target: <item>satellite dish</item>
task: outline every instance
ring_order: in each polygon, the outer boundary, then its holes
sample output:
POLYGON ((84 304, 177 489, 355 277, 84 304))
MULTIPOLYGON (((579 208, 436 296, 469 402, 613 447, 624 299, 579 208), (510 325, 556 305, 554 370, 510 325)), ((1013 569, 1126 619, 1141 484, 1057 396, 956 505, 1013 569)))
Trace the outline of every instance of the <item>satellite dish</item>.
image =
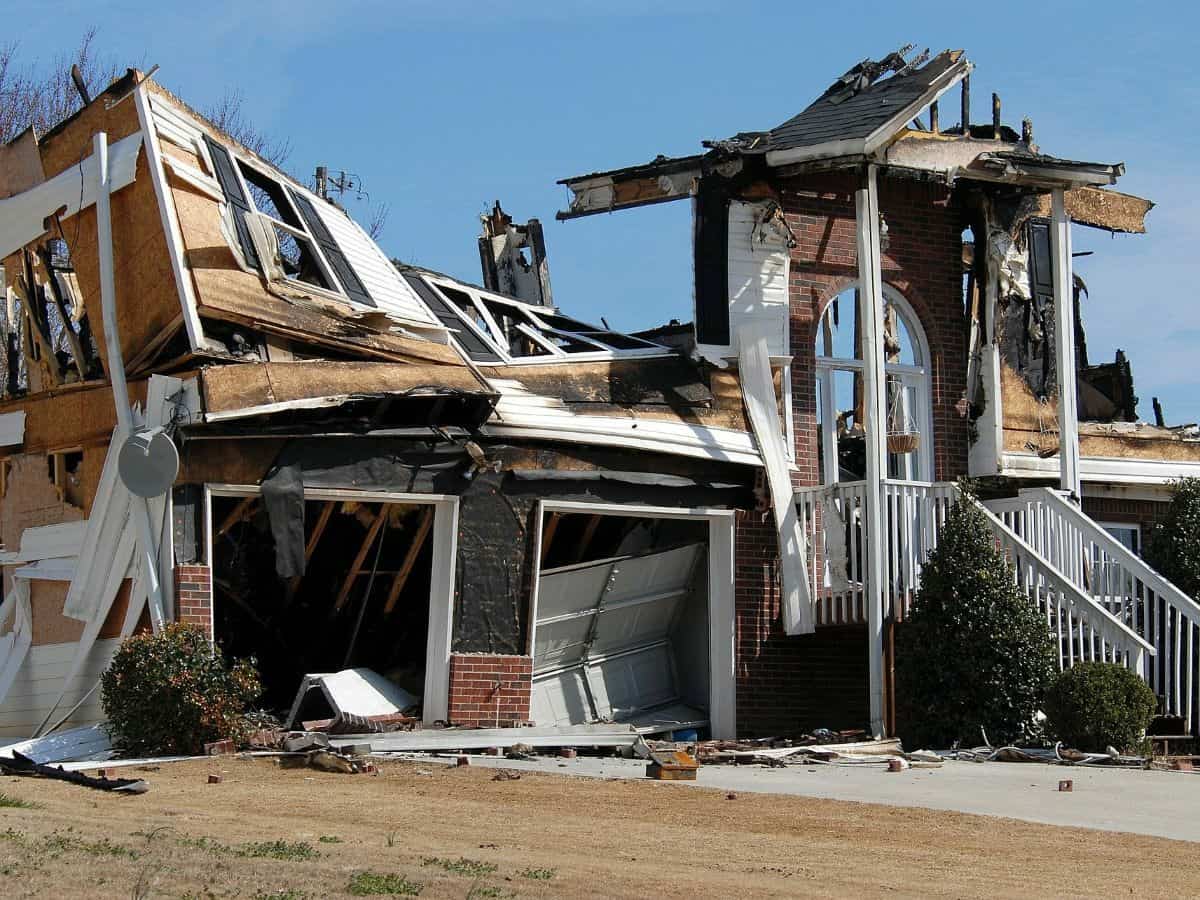
POLYGON ((122 482, 130 492, 139 497, 148 498, 161 496, 169 490, 178 473, 179 465, 178 451, 170 437, 158 429, 149 429, 130 434, 120 449, 118 459, 118 473, 122 482))

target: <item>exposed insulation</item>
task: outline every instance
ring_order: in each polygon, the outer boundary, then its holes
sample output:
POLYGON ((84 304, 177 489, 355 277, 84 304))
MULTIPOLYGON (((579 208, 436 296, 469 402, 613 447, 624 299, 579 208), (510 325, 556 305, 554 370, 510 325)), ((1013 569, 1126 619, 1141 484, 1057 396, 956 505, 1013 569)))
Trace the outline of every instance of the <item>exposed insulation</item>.
MULTIPOLYGON (((1145 217, 1154 206, 1153 202, 1136 196, 1107 189, 1084 187, 1065 192, 1065 205, 1068 216, 1076 223, 1117 232, 1132 233, 1146 233, 1145 217)), ((1048 193, 1039 196, 1037 205, 1032 215, 1042 217, 1050 217, 1051 198, 1048 193)))
POLYGON ((220 412, 332 396, 395 393, 427 386, 470 392, 485 392, 490 389, 481 383, 469 369, 440 366, 358 362, 301 361, 259 364, 234 364, 208 367, 202 371, 201 380, 206 412, 220 412))

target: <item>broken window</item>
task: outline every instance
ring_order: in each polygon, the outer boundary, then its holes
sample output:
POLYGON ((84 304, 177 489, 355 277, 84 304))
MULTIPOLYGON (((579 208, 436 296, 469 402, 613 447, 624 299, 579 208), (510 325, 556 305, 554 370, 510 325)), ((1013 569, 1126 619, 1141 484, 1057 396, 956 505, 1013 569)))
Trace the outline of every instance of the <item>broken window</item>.
POLYGON ((606 358, 616 355, 661 355, 669 351, 661 345, 557 314, 550 308, 528 304, 413 273, 404 276, 433 313, 450 329, 461 349, 474 361, 512 363, 527 359, 546 362, 575 358, 606 358))
POLYGON ((74 449, 53 451, 47 454, 48 476, 61 500, 74 506, 80 507, 84 506, 82 478, 83 472, 83 453, 81 449, 74 449))
POLYGON ((309 198, 296 188, 244 159, 235 157, 226 147, 206 138, 216 175, 229 206, 242 255, 248 266, 264 272, 268 278, 279 277, 335 293, 343 294, 353 301, 370 306, 376 305, 309 198), (255 227, 246 217, 258 215, 264 230, 256 241, 255 227))
POLYGON ((3 393, 7 396, 18 396, 29 391, 42 391, 62 384, 101 377, 102 369, 98 351, 90 329, 81 293, 70 264, 65 242, 60 238, 50 238, 41 245, 23 250, 17 272, 6 271, 0 288, 4 297, 1 347, 4 367, 3 393))

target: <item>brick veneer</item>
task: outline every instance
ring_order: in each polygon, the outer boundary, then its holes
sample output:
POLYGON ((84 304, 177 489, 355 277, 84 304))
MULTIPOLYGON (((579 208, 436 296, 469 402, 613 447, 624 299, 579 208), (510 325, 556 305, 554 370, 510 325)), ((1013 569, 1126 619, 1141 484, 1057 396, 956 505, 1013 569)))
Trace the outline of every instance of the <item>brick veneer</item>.
POLYGON ((452 724, 489 727, 512 727, 526 723, 530 717, 530 704, 532 685, 532 658, 528 656, 454 653, 450 659, 449 718, 452 724))
POLYGON ((1128 499, 1112 497, 1093 497, 1085 496, 1081 503, 1082 511, 1097 522, 1135 524, 1140 526, 1143 547, 1154 526, 1165 517, 1169 504, 1169 500, 1158 501, 1142 499, 1128 499))
POLYGON ((211 568, 206 565, 180 565, 175 568, 176 619, 180 622, 186 622, 198 625, 204 628, 211 639, 214 635, 213 622, 213 605, 211 568))

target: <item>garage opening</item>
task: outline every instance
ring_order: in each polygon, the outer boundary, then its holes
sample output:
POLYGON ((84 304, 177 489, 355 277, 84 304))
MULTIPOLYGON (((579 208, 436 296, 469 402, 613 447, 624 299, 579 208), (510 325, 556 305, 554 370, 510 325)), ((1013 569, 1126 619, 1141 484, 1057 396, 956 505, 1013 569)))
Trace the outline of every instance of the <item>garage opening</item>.
MULTIPOLYGON (((276 714, 287 715, 305 675, 362 667, 372 670, 403 691, 391 695, 405 698, 411 715, 418 715, 424 690, 433 552, 434 505, 343 500, 305 500, 305 574, 282 579, 275 570, 275 542, 261 497, 212 497, 212 542, 215 639, 229 656, 256 658, 265 689, 259 705, 276 714)), ((300 718, 323 718, 330 710, 309 705, 302 712, 300 718)), ((320 691, 309 693, 313 703, 322 706, 320 691)))
POLYGON ((622 514, 544 511, 533 637, 533 691, 530 715, 538 725, 568 725, 601 722, 629 723, 646 733, 708 729, 712 672, 710 661, 709 523, 703 519, 657 518, 622 514))

